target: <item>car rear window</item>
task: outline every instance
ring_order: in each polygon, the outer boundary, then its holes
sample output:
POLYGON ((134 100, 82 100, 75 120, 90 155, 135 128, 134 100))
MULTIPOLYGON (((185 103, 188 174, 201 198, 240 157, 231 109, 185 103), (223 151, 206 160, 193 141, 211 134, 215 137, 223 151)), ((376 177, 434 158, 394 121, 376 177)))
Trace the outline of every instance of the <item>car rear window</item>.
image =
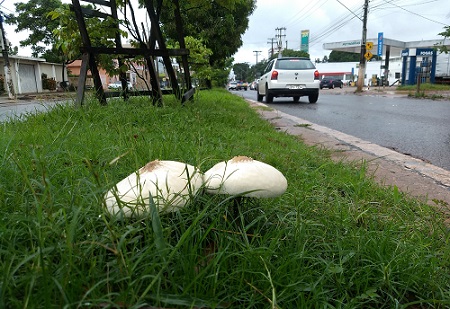
POLYGON ((294 70, 296 70, 315 69, 315 67, 313 63, 309 60, 305 59, 280 59, 276 62, 275 69, 294 70))

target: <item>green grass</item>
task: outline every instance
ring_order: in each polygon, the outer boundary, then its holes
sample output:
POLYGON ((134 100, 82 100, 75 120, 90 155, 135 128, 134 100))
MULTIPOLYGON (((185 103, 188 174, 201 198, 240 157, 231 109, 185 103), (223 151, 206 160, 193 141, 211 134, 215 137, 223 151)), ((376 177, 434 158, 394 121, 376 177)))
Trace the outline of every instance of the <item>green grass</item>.
MULTIPOLYGON (((450 91, 450 85, 435 84, 427 83, 422 83, 420 86, 421 91, 450 91)), ((397 90, 410 91, 416 91, 417 89, 417 85, 403 85, 397 87, 397 90)))
POLYGON ((153 107, 146 98, 131 98, 127 103, 116 99, 103 108, 92 100, 82 110, 62 105, 45 114, 31 114, 21 119, 0 124, 0 308, 140 308, 153 306, 159 308, 420 308, 442 308, 450 306, 450 262, 449 231, 438 214, 427 206, 405 196, 395 188, 380 188, 361 166, 332 162, 327 151, 306 146, 295 137, 275 130, 241 99, 221 90, 201 91, 194 101, 181 106, 171 97, 166 98, 163 108, 153 107), (178 212, 139 220, 117 221, 105 215, 103 196, 114 184, 153 159, 182 161, 197 166, 204 172, 219 161, 227 160, 236 155, 246 155, 275 166, 288 179, 288 191, 279 198, 247 201, 239 205, 239 214, 234 217, 232 197, 208 195, 202 191, 193 198, 190 204, 178 212))

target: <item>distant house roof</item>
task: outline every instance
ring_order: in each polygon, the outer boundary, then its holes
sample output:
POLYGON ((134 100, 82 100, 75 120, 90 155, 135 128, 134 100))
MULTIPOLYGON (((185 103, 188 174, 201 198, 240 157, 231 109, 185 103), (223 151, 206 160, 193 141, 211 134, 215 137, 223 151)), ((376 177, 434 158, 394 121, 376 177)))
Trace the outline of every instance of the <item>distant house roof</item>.
MULTIPOLYGON (((8 55, 9 58, 12 59, 24 60, 38 62, 46 62, 46 59, 42 58, 31 57, 15 55, 8 55)), ((3 56, 0 52, 0 58, 3 58, 3 56)))

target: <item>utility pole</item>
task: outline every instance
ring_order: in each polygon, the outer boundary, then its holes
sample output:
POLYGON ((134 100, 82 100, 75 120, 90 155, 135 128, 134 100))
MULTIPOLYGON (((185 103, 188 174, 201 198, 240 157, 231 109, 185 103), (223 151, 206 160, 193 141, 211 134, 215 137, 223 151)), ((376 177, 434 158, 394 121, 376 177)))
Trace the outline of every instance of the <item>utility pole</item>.
POLYGON ((270 56, 271 58, 274 54, 274 43, 276 39, 277 38, 271 38, 267 39, 270 40, 270 41, 266 43, 271 44, 271 52, 270 56))
POLYGON ((258 55, 262 52, 260 51, 255 51, 257 50, 253 51, 255 53, 256 59, 256 65, 258 62, 258 55))
POLYGON ((282 45, 283 41, 286 36, 285 32, 286 30, 285 26, 280 28, 276 28, 275 30, 279 33, 276 36, 277 40, 278 38, 277 45, 278 51, 280 54, 283 48, 282 47, 282 45), (283 32, 284 30, 284 34, 283 32))
POLYGON ((367 26, 367 22, 368 6, 369 0, 365 0, 364 4, 363 23, 362 38, 361 45, 360 62, 358 74, 357 87, 357 92, 361 92, 364 85, 365 74, 366 64, 365 54, 366 52, 366 44, 367 26))
POLYGON ((9 63, 8 48, 9 48, 7 43, 3 25, 3 12, 0 11, 0 26, 1 38, 0 36, 1 42, 2 53, 4 64, 4 73, 7 91, 8 93, 9 99, 14 100, 16 99, 13 83, 11 78, 10 61, 9 63))

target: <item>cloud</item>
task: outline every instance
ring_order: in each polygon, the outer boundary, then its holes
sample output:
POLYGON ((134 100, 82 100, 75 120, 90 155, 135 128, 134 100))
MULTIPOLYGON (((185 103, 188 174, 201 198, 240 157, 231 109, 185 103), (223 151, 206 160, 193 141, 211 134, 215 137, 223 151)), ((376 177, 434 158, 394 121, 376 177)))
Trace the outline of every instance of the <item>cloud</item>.
MULTIPOLYGON (((312 59, 329 55, 330 51, 323 49, 323 43, 360 39, 362 38, 362 23, 363 1, 359 0, 314 0, 288 1, 258 0, 256 8, 249 21, 249 28, 243 36, 243 45, 234 56, 236 62, 247 62, 254 65, 256 59, 255 50, 263 51, 257 60, 268 57, 269 44, 267 39, 276 36, 276 28, 286 27, 287 48, 300 49, 300 31, 306 29, 310 30, 310 55, 312 59)), ((436 39, 443 39, 436 34, 443 31, 444 26, 450 24, 450 7, 448 7, 448 0, 398 0, 394 1, 386 0, 370 0, 367 27, 367 38, 377 37, 378 32, 383 32, 386 38, 394 39, 402 41, 410 41, 436 39)))

